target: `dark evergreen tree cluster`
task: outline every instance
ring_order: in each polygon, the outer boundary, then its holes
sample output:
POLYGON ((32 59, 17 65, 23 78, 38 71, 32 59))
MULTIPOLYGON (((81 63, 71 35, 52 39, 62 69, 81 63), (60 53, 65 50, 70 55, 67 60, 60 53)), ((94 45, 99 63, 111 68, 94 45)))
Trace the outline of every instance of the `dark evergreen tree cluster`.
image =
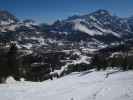
POLYGON ((115 47, 106 48, 102 50, 101 50, 96 54, 92 57, 91 64, 95 68, 98 70, 104 69, 102 70, 104 70, 108 67, 116 67, 120 69, 125 71, 126 70, 133 69, 133 63, 132 58, 133 60, 132 49, 131 51, 129 47, 131 47, 127 44, 123 44, 115 47), (114 52, 118 52, 121 54, 117 54, 112 57, 110 57, 114 52))
POLYGON ((42 81, 48 79, 52 79, 52 75, 50 75, 50 71, 51 72, 57 69, 60 69, 61 67, 64 63, 60 62, 60 59, 64 59, 65 55, 66 57, 65 53, 61 52, 42 53, 38 53, 38 52, 33 54, 25 55, 22 53, 20 53, 15 43, 10 43, 10 47, 9 49, 7 48, 0 47, 0 71, 0 82, 4 82, 8 76, 12 76, 17 80, 18 80, 23 77, 25 80, 32 81, 42 81))
POLYGON ((19 76, 19 64, 17 58, 17 48, 15 44, 16 43, 11 43, 10 46, 9 50, 3 49, 1 47, 0 54, 0 71, 1 69, 0 74, 0 80, 1 82, 5 80, 8 76, 12 76, 16 79, 18 80, 19 76))
POLYGON ((107 58, 104 54, 96 54, 96 56, 95 54, 93 58, 92 56, 91 65, 92 66, 98 70, 103 69, 104 70, 108 67, 108 63, 107 58))
POLYGON ((68 65, 67 71, 66 72, 67 74, 73 72, 79 72, 88 70, 94 68, 88 64, 84 63, 80 63, 78 64, 72 64, 68 65))

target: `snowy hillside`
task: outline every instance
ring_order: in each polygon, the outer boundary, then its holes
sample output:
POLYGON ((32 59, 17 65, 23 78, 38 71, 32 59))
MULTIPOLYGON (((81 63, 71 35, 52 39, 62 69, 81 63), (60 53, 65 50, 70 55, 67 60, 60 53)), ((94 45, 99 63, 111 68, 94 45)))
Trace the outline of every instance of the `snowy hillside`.
POLYGON ((41 83, 25 82, 15 82, 0 85, 0 99, 3 100, 133 100, 133 71, 121 72, 114 73, 107 76, 107 72, 108 73, 112 71, 110 70, 107 71, 91 72, 73 73, 64 77, 60 78, 61 79, 56 79, 52 81, 49 80, 41 83))

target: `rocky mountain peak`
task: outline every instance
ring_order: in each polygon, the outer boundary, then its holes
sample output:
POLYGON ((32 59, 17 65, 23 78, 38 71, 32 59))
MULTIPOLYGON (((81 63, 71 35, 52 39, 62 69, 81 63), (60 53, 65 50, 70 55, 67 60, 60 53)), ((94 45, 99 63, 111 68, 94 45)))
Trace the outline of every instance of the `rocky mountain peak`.
POLYGON ((0 10, 0 23, 3 24, 8 24, 17 22, 18 20, 14 15, 9 12, 5 10, 0 10))

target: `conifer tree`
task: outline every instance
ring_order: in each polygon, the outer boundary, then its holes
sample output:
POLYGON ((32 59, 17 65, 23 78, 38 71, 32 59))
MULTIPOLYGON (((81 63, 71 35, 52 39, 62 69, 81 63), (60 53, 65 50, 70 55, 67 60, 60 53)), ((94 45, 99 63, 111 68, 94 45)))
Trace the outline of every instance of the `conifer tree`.
POLYGON ((18 51, 17 47, 15 43, 11 43, 10 46, 10 47, 9 51, 7 55, 8 59, 8 67, 10 71, 10 75, 13 76, 17 81, 19 78, 19 67, 17 59, 17 51, 18 51))

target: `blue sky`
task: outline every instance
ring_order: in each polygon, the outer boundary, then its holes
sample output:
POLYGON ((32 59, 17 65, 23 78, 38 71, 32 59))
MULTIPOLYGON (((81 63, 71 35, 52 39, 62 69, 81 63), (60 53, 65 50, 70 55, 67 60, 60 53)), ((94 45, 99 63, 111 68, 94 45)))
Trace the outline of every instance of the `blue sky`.
POLYGON ((59 19, 63 19, 68 17, 69 16, 76 14, 80 14, 80 15, 89 13, 94 11, 98 9, 105 9, 110 11, 114 14, 119 16, 126 17, 132 15, 133 15, 133 0, 0 0, 0 9, 8 10, 9 11, 15 15, 19 18, 24 19, 33 19, 38 22, 44 22, 51 23, 56 20, 59 19))

